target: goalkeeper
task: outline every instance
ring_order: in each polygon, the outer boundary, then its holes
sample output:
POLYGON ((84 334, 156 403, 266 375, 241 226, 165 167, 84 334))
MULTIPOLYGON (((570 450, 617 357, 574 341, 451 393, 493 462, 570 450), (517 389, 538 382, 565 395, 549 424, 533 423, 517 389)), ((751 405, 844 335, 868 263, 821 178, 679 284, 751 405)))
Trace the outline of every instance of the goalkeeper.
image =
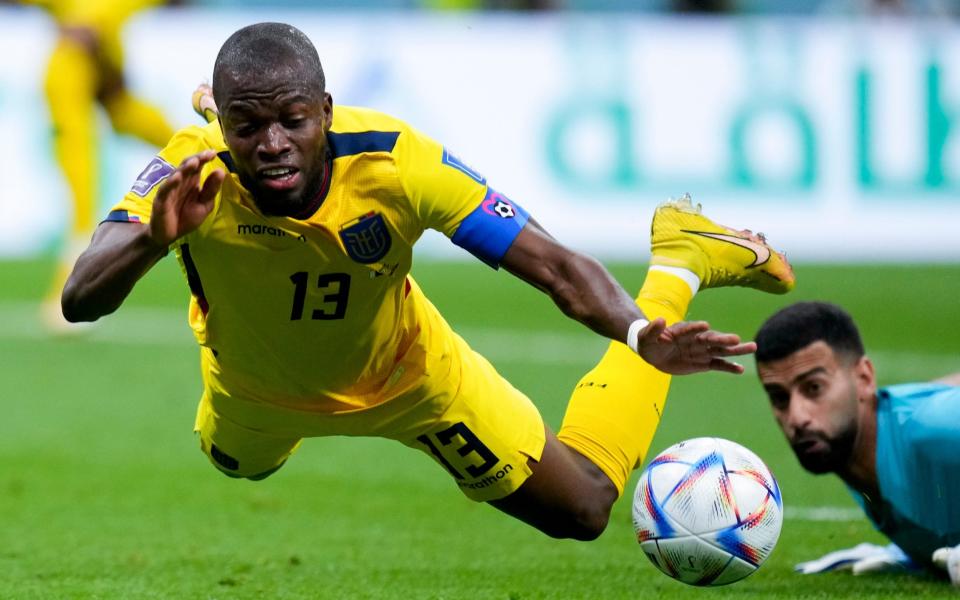
POLYGON ((874 367, 865 351, 857 328, 849 314, 836 305, 817 302, 801 302, 780 310, 762 325, 756 336, 758 372, 776 419, 802 466, 814 474, 835 473, 844 481, 873 524, 893 542, 888 547, 864 543, 797 566, 804 574, 851 567, 855 573, 914 566, 937 567, 947 570, 954 584, 960 584, 960 421, 960 372, 934 382, 904 384, 877 388, 874 367))

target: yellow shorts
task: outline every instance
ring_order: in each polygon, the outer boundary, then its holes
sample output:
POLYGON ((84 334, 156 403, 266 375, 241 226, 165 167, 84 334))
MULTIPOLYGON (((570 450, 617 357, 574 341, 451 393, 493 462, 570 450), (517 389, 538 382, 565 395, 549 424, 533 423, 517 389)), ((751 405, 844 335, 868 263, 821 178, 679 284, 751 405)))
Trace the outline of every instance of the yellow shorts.
MULTIPOLYGON (((200 435, 201 448, 219 470, 230 476, 260 479, 276 471, 298 447, 303 438, 336 435, 381 437, 395 440, 426 453, 446 470, 465 494, 476 502, 502 498, 516 490, 531 474, 527 459, 540 460, 545 442, 544 424, 538 411, 531 401, 502 377, 487 360, 475 352, 458 336, 447 328, 446 333, 452 337, 454 351, 449 377, 424 377, 422 383, 402 395, 369 408, 333 413, 308 412, 238 397, 207 384, 199 406, 195 429, 200 435)), ((202 363, 205 370, 208 356, 204 350, 202 363)))

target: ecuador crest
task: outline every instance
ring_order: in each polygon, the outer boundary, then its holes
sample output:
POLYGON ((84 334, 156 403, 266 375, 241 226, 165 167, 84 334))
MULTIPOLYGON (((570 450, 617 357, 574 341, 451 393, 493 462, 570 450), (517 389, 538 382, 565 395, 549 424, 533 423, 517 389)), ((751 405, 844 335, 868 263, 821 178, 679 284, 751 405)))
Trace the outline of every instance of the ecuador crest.
POLYGON ((370 212, 341 226, 339 235, 350 258, 362 264, 369 264, 379 261, 389 252, 392 242, 385 220, 380 213, 370 212))

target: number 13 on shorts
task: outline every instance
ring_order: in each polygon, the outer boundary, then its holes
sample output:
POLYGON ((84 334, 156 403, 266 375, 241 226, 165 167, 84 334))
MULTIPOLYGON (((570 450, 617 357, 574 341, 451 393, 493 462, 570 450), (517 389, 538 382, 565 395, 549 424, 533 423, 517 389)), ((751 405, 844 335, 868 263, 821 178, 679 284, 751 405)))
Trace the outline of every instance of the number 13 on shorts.
POLYGON ((529 476, 530 470, 526 462, 527 457, 523 452, 494 450, 504 442, 496 436, 486 443, 463 422, 457 422, 450 426, 431 433, 420 435, 415 439, 421 448, 429 452, 450 474, 465 495, 476 501, 485 501, 501 498, 512 492, 529 476))
POLYGON ((447 459, 447 455, 454 454, 463 458, 454 461, 460 463, 467 463, 462 469, 473 478, 480 478, 500 462, 496 455, 461 421, 448 428, 431 435, 424 434, 417 437, 418 441, 425 445, 439 462, 458 480, 464 480, 464 474, 447 459), (475 464, 473 459, 480 458, 481 464, 475 464), (456 440, 458 435, 461 440, 456 440))

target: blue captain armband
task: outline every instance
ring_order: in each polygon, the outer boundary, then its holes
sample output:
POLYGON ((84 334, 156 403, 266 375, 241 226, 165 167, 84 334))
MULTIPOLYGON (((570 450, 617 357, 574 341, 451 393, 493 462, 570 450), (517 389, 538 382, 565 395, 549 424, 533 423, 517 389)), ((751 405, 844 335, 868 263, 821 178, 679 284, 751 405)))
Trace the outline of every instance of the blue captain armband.
POLYGON ((488 187, 486 196, 481 204, 462 221, 452 239, 453 243, 463 248, 493 268, 498 269, 501 260, 529 219, 529 214, 521 207, 503 195, 488 187))

